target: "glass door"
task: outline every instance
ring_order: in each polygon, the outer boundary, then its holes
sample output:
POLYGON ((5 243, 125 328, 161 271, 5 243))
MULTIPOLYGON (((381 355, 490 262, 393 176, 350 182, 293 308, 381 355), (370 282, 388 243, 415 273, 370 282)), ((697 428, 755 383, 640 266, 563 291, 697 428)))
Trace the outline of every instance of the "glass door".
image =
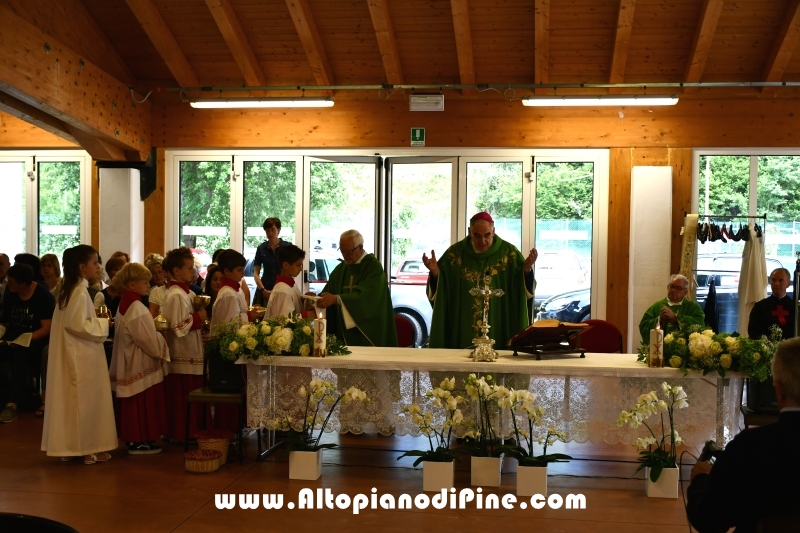
POLYGON ((28 199, 32 196, 29 191, 34 180, 28 177, 28 172, 33 168, 32 157, 0 157, 0 189, 5 193, 0 196, 0 212, 3 213, 4 225, 9 230, 0 232, 0 253, 5 253, 13 263, 14 255, 28 251, 28 213, 33 210, 28 208, 28 199))
POLYGON ((306 223, 302 229, 302 248, 307 251, 308 268, 303 290, 312 289, 319 293, 327 282, 329 274, 342 259, 338 250, 340 234, 350 229, 355 229, 361 233, 364 239, 364 252, 375 254, 378 259, 382 257, 379 236, 383 227, 377 222, 383 219, 384 205, 379 200, 383 186, 381 179, 381 159, 377 157, 304 157, 303 188, 307 195, 304 199, 304 211, 306 223))
POLYGON ((452 244, 456 232, 455 226, 457 171, 457 158, 418 157, 386 158, 387 179, 389 194, 388 206, 390 223, 388 239, 389 245, 385 251, 384 263, 389 280, 395 314, 405 317, 415 329, 414 343, 418 346, 424 345, 429 335, 432 309, 426 293, 428 271, 422 261, 422 254, 435 250, 438 258, 452 244))

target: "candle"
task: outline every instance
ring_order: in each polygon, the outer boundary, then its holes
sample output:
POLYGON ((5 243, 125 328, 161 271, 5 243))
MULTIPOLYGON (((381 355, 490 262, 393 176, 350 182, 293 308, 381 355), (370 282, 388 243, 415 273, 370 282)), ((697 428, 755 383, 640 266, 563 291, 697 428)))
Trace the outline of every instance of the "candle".
POLYGON ((650 345, 649 352, 650 356, 649 367, 663 367, 663 359, 664 345, 663 341, 664 337, 663 332, 660 328, 650 330, 650 345))
POLYGON ((314 357, 326 357, 327 353, 327 328, 326 319, 323 318, 321 313, 314 323, 314 348, 313 353, 314 357))

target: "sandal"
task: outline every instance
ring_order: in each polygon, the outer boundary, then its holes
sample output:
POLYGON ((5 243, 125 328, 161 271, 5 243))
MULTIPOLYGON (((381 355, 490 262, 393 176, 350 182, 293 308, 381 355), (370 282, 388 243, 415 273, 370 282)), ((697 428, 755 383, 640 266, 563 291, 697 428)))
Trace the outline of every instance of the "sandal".
POLYGON ((110 460, 112 456, 106 452, 101 452, 99 453, 95 453, 89 454, 84 457, 84 464, 90 465, 99 462, 106 462, 110 460))
POLYGON ((43 403, 34 413, 34 416, 37 418, 43 418, 44 414, 45 406, 43 403))

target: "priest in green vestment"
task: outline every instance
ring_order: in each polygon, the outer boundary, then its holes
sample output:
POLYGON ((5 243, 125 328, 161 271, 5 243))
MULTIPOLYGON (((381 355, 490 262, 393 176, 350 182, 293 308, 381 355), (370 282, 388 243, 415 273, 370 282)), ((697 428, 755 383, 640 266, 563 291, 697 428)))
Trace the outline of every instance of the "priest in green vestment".
POLYGON ((451 246, 438 261, 433 250, 430 258, 423 254, 423 261, 430 271, 428 283, 428 295, 433 304, 433 311, 429 347, 434 348, 467 348, 473 344, 473 339, 480 335, 479 324, 483 315, 482 305, 469 291, 477 286, 483 287, 485 275, 491 276, 491 289, 502 289, 505 295, 490 299, 488 319, 490 327, 488 335, 495 340, 495 349, 504 349, 514 335, 529 325, 527 299, 532 298, 535 285, 532 268, 538 254, 534 247, 526 257, 513 245, 503 240, 495 234, 493 218, 487 213, 482 211, 470 219, 469 236, 451 246))
POLYGON ((646 310, 639 324, 639 329, 644 343, 649 344, 651 331, 660 322, 665 334, 678 330, 683 326, 698 325, 705 325, 705 319, 704 312, 697 302, 685 298, 689 288, 689 281, 684 275, 675 274, 670 277, 670 281, 667 287, 668 291, 667 297, 656 302, 646 310))
POLYGON ((332 272, 317 304, 321 308, 327 308, 328 333, 333 334, 350 346, 372 346, 397 347, 398 343, 390 292, 385 271, 373 254, 364 253, 362 234, 355 230, 348 230, 341 235, 339 243, 344 262, 339 264, 332 272))

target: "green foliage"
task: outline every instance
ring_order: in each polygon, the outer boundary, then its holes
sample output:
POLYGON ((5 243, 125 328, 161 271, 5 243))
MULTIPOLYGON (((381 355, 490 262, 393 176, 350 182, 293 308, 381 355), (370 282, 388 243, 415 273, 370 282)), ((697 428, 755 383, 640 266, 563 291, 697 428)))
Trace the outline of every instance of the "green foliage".
MULTIPOLYGON (((271 217, 276 217, 280 219, 283 227, 290 227, 294 230, 296 210, 296 165, 295 161, 271 162, 248 161, 244 163, 244 208, 243 213, 245 234, 248 227, 261 227, 265 219, 271 217)), ((245 236, 245 248, 255 248, 265 240, 265 234, 257 236, 245 236)), ((297 242, 297 236, 292 241, 297 242)))
POLYGON ((786 156, 759 156, 758 161, 758 186, 757 213, 768 213, 769 222, 800 220, 800 157, 786 156))
POLYGON ((66 249, 80 244, 80 162, 44 162, 39 164, 39 255, 54 253, 60 258, 66 249), (74 235, 66 234, 43 234, 40 228, 46 225, 66 225, 77 226, 78 230, 74 235))
POLYGON ((230 248, 230 193, 229 177, 231 170, 231 163, 226 161, 212 161, 206 162, 180 161, 180 211, 179 222, 181 243, 192 248, 202 248, 210 254, 218 248, 230 248), (184 226, 221 227, 225 230, 224 235, 183 235, 184 226))
POLYGON ((748 215, 748 205, 750 160, 749 156, 700 156, 699 172, 699 212, 718 215, 748 215), (705 199, 706 189, 707 163, 709 172, 708 180, 709 194, 709 201, 707 206, 705 199))
POLYGON ((311 166, 311 212, 314 221, 313 225, 318 227, 329 225, 337 220, 336 216, 350 200, 350 190, 344 186, 342 177, 339 170, 342 164, 321 162, 313 162, 311 166))
POLYGON ((594 176, 593 163, 537 163, 536 216, 537 220, 548 219, 592 220, 594 176))
POLYGON ((483 165, 470 164, 470 185, 476 184, 470 187, 469 196, 474 198, 474 205, 477 210, 490 212, 494 218, 500 218, 521 219, 522 209, 522 169, 519 163, 512 162, 508 163, 491 163, 483 165))

